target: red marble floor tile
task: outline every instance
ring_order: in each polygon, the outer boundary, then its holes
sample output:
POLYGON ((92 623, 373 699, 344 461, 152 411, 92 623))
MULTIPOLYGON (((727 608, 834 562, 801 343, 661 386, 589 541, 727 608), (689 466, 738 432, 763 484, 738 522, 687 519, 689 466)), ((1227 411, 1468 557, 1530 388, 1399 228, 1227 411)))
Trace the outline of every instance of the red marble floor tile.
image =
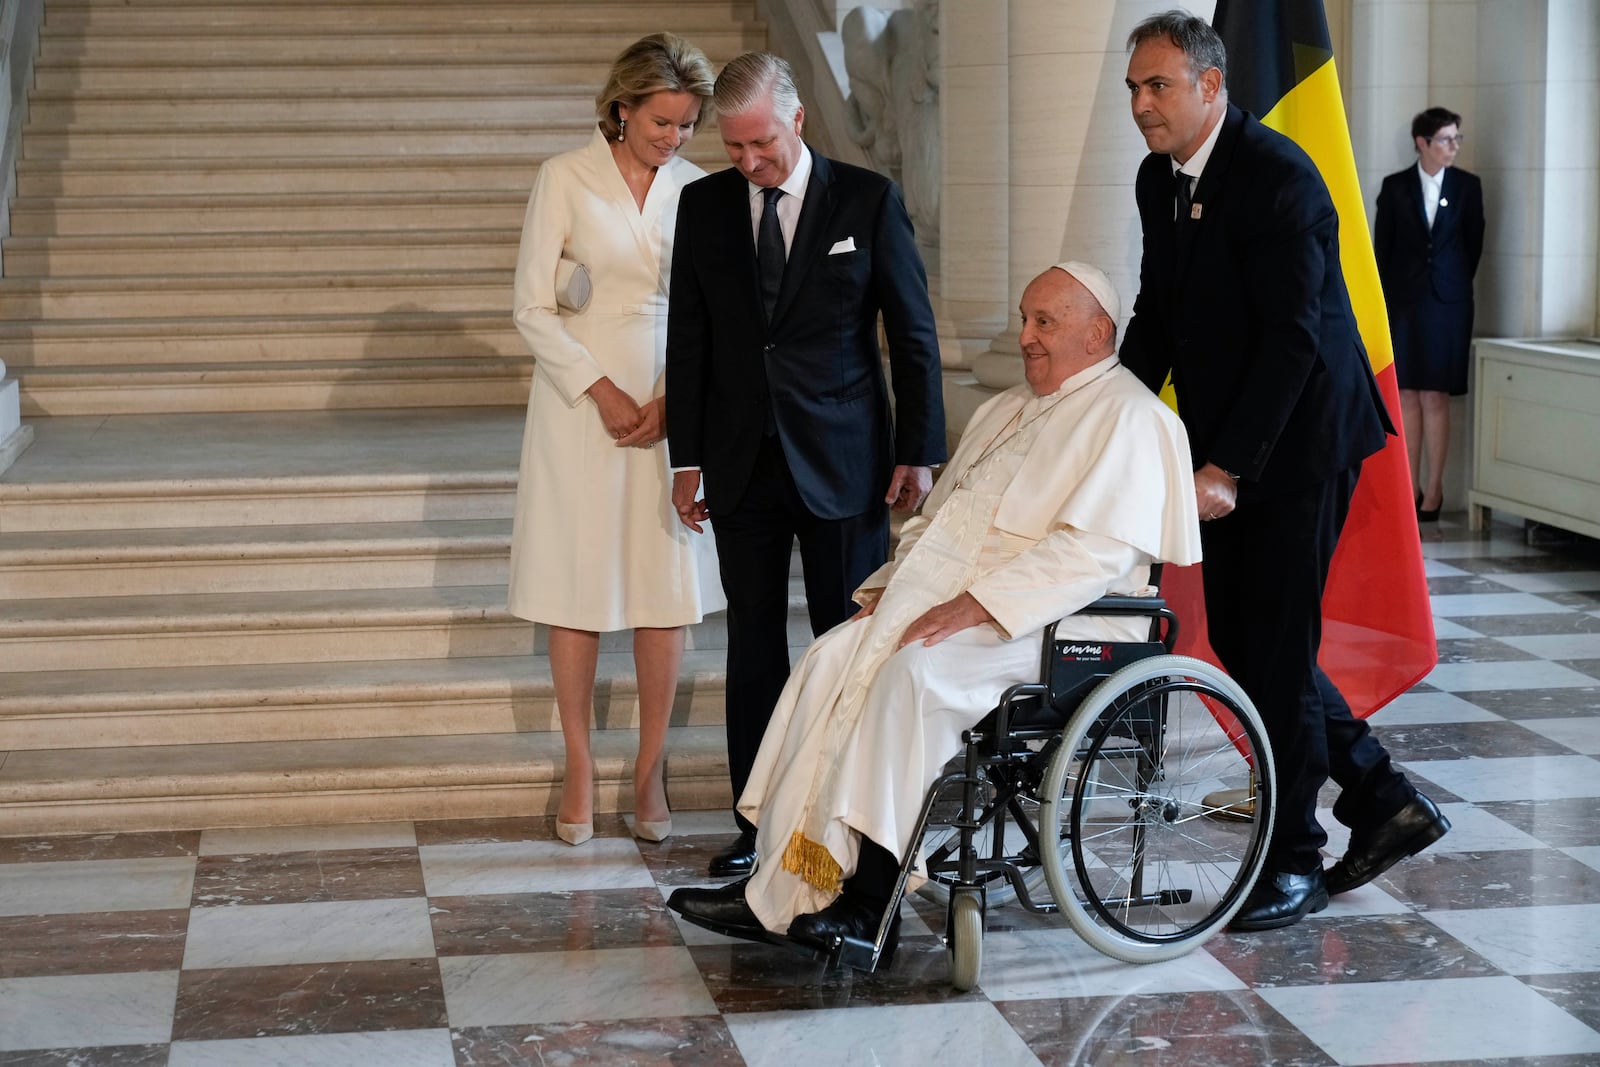
POLYGON ((448 1025, 442 982, 435 958, 259 967, 191 970, 180 974, 173 1029, 173 1040, 198 1040, 435 1028, 448 1025))

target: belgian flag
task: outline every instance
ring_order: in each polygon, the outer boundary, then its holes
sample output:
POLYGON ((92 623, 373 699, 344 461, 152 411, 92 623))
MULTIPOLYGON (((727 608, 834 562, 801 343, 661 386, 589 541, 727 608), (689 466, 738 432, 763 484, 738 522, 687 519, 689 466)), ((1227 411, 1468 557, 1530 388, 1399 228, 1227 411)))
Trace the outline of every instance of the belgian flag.
MULTIPOLYGON (((1218 0, 1212 23, 1227 47, 1229 100, 1297 143, 1312 159, 1326 183, 1339 216, 1341 264, 1364 345, 1396 428, 1402 426, 1387 316, 1361 194, 1322 0, 1218 0)), ((1404 439, 1398 434, 1389 438, 1385 449, 1365 462, 1331 569, 1323 600, 1324 630, 1319 663, 1344 694, 1356 715, 1366 717, 1422 679, 1438 660, 1404 439)))

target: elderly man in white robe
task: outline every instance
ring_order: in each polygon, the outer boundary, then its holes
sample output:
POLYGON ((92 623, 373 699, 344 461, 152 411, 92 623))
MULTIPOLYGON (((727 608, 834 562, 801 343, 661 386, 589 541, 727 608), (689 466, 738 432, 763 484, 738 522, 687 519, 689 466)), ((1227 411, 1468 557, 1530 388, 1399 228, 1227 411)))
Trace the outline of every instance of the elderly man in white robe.
MULTIPOLYGON (((1159 560, 1188 565, 1200 557, 1191 458, 1182 424, 1115 357, 1118 296, 1104 273, 1088 264, 1069 262, 1047 269, 1027 286, 1020 304, 1026 382, 991 399, 975 415, 920 514, 906 522, 893 560, 867 579, 854 596, 862 610, 815 642, 796 666, 774 712, 738 809, 757 825, 757 868, 749 879, 719 888, 677 890, 668 905, 690 922, 732 936, 764 941, 773 933, 821 949, 841 935, 871 940, 888 905, 927 788, 961 747, 960 734, 985 716, 1007 685, 1037 679, 1041 630, 1064 617, 1057 637, 1096 640, 1144 640, 1147 619, 1067 616, 1106 594, 1148 594, 1149 566, 1159 560)), ((889 963, 899 935, 895 922, 881 958, 889 963)))

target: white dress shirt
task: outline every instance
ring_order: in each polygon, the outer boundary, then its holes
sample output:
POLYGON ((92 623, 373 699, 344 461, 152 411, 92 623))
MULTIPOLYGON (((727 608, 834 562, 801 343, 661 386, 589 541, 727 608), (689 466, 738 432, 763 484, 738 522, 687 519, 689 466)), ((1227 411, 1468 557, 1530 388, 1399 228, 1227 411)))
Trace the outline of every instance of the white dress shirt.
POLYGON ((1419 162, 1417 169, 1420 177, 1426 220, 1431 229, 1441 202, 1443 176, 1445 168, 1441 167, 1437 174, 1429 175, 1419 162))
MULTIPOLYGON (((791 248, 812 167, 811 151, 803 145, 800 157, 790 174, 779 186, 786 194, 777 201, 777 210, 784 241, 786 257, 791 248)), ((764 208, 764 187, 748 183, 753 236, 759 243, 759 227, 764 208)))

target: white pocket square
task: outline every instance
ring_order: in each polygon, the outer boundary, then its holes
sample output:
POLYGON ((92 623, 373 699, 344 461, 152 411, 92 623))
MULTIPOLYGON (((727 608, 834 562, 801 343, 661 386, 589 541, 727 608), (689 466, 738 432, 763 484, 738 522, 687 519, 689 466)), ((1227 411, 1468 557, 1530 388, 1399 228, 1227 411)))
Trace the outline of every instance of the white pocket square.
POLYGON ((852 235, 851 236, 837 242, 831 247, 828 254, 833 255, 841 254, 856 251, 856 246, 852 235))

